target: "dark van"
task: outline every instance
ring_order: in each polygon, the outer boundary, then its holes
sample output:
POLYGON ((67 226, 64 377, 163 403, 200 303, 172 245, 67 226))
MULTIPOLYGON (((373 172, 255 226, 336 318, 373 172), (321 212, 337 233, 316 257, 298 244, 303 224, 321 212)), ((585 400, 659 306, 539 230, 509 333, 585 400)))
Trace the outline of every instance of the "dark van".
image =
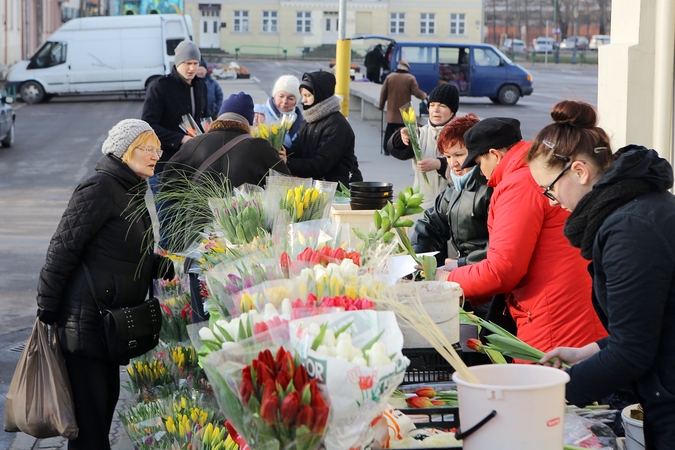
POLYGON ((368 35, 355 37, 351 39, 374 39, 388 41, 387 53, 390 63, 390 72, 395 71, 399 61, 404 60, 410 64, 410 71, 416 78, 421 90, 428 93, 439 84, 453 84, 458 88, 460 96, 479 97, 489 97, 492 102, 505 105, 515 105, 521 97, 533 94, 532 75, 526 70, 513 62, 496 48, 488 44, 468 44, 409 42, 398 42, 388 37, 368 35))

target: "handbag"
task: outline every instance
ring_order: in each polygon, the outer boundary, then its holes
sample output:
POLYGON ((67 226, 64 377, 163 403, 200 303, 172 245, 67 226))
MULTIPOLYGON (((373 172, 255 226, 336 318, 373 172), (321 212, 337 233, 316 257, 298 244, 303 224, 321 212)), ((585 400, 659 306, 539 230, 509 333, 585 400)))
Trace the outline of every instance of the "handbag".
POLYGON ((15 370, 6 398, 6 411, 3 429, 8 432, 16 432, 20 431, 37 438, 47 438, 61 436, 71 440, 77 438, 79 431, 76 422, 71 388, 64 360, 54 328, 49 334, 45 325, 37 319, 15 370))
POLYGON ((157 346, 159 342, 159 336, 162 325, 162 318, 159 300, 152 295, 152 290, 150 286, 150 300, 143 302, 140 306, 109 309, 104 309, 98 301, 92 280, 87 266, 83 263, 85 275, 94 300, 102 316, 104 338, 107 350, 107 359, 112 362, 116 362, 125 364, 131 359, 142 355, 157 346))
POLYGON ((193 175, 190 181, 194 183, 210 165, 231 150, 234 146, 243 141, 248 139, 252 139, 254 137, 249 134, 243 134, 235 137, 212 154, 201 164, 193 175))

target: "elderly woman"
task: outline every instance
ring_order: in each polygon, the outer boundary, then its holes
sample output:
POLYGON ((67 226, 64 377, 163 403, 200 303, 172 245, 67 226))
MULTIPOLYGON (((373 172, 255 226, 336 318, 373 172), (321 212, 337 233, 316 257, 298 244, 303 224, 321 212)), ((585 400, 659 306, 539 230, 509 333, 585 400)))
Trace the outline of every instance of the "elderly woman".
POLYGON ((285 75, 278 78, 274 84, 272 96, 263 104, 254 105, 255 118, 253 122, 258 123, 270 124, 281 121, 283 114, 293 115, 295 120, 292 126, 286 135, 283 145, 286 149, 290 148, 293 142, 297 137, 300 126, 304 120, 301 108, 297 107, 300 97, 299 88, 300 82, 294 75, 285 75))
POLYGON ((69 449, 110 449, 108 437, 120 389, 119 362, 108 360, 102 332, 103 322, 97 302, 104 308, 134 307, 146 300, 153 279, 163 274, 173 278, 173 269, 168 260, 153 253, 151 222, 147 211, 130 219, 130 211, 142 211, 147 184, 144 180, 151 176, 162 153, 158 137, 146 122, 134 118, 121 121, 110 130, 102 148, 103 156, 95 166, 96 173, 77 187, 50 242, 45 263, 39 275, 37 302, 39 318, 42 322, 56 326, 72 390, 79 437, 69 442, 69 449), (95 292, 90 289, 85 270, 90 273, 95 292))

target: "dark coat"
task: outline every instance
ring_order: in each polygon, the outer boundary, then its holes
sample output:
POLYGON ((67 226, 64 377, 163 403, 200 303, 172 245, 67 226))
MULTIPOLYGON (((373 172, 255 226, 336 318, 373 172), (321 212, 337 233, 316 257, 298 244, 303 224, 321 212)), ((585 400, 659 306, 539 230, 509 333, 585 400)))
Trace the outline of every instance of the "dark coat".
POLYGON ((411 96, 413 95, 421 100, 426 99, 426 93, 420 89, 416 80, 415 76, 404 70, 396 70, 395 72, 387 76, 383 84, 380 92, 379 109, 384 111, 386 103, 386 121, 390 124, 403 124, 403 119, 400 113, 400 108, 411 102, 411 96))
POLYGON ((436 198, 434 207, 427 209, 421 219, 416 222, 411 240, 414 250, 419 253, 423 252, 440 251, 436 258, 441 265, 447 257, 458 257, 458 266, 473 264, 482 260, 487 256, 488 244, 488 230, 487 226, 488 210, 493 188, 486 186, 487 181, 478 169, 474 168, 461 191, 457 191, 452 183, 448 183, 448 188, 436 198), (448 255, 448 240, 452 245, 456 253, 448 255))
POLYGON ((71 198, 48 248, 46 262, 39 275, 37 302, 39 308, 56 313, 59 339, 63 351, 90 358, 104 359, 106 354, 102 333, 102 319, 84 274, 82 263, 86 264, 90 272, 98 301, 104 309, 140 305, 147 296, 152 279, 158 274, 159 262, 164 259, 152 253, 153 246, 150 217, 145 209, 138 220, 130 221, 127 215, 143 205, 147 184, 117 157, 105 155, 95 165, 96 174, 79 185, 71 198))
POLYGON ((619 208, 605 219, 596 236, 593 249, 593 262, 589 269, 593 279, 593 299, 599 316, 610 336, 598 342, 601 351, 571 368, 569 372, 571 379, 566 386, 566 399, 571 403, 582 406, 632 383, 645 409, 645 436, 648 449, 671 449, 675 440, 675 322, 675 199, 668 190, 673 186, 673 169, 665 159, 659 158, 655 151, 632 145, 629 150, 618 158, 598 182, 593 189, 627 178, 637 178, 649 181, 658 187, 660 191, 642 195, 619 208))
POLYGON ((367 53, 364 60, 364 64, 366 68, 367 72, 378 72, 378 75, 380 69, 389 69, 389 62, 386 57, 382 54, 381 48, 374 48, 367 53))
POLYGON ((205 83, 207 87, 207 109, 206 116, 214 118, 216 117, 223 103, 224 97, 222 90, 220 86, 217 81, 207 74, 204 78, 205 83))
MULTIPOLYGON (((183 115, 191 114, 198 125, 201 119, 207 117, 207 87, 203 80, 195 76, 190 85, 183 79, 174 67, 169 75, 163 76, 150 85, 147 91, 143 108, 142 117, 154 130, 161 142, 163 153, 160 162, 168 161, 181 147, 181 141, 185 135, 179 126, 183 115), (194 88, 195 114, 192 113, 191 88, 194 88)), ((163 163, 157 165, 156 173, 162 170, 163 163)))

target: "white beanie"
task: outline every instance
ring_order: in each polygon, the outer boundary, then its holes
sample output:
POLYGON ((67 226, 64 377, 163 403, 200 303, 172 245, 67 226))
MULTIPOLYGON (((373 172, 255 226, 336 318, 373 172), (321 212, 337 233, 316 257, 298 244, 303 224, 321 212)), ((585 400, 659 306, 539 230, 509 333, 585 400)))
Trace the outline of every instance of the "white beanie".
POLYGON ((300 99, 299 85, 300 83, 297 77, 290 75, 285 75, 278 78, 274 84, 272 96, 274 97, 278 92, 285 92, 294 96, 295 96, 296 100, 300 99))
POLYGON ((121 158, 135 139, 142 133, 146 131, 154 131, 147 122, 137 119, 124 119, 118 123, 108 132, 108 136, 102 146, 102 154, 112 154, 121 158))

